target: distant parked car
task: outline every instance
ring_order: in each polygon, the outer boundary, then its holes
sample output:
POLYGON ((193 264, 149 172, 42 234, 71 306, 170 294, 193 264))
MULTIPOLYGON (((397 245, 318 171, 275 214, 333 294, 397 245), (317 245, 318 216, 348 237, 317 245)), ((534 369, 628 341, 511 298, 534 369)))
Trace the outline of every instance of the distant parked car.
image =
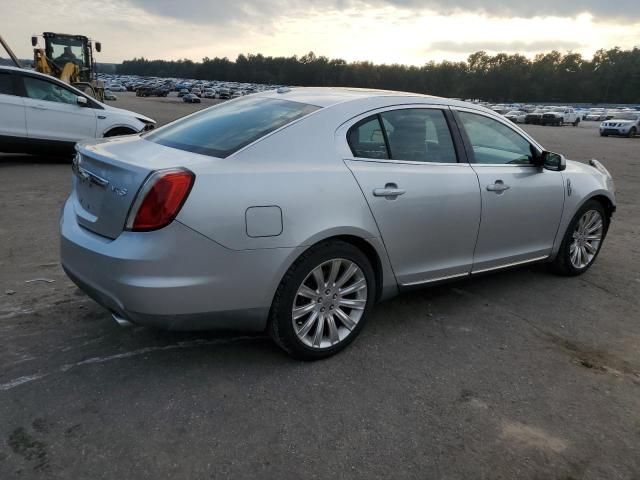
POLYGON ((117 99, 116 95, 110 90, 109 91, 108 89, 104 91, 104 99, 107 100, 112 101, 116 101, 117 99))
POLYGON ((196 95, 192 93, 190 93, 183 96, 183 102, 190 103, 201 103, 201 99, 196 95))
POLYGON ((611 135, 633 137, 640 132, 640 112, 630 112, 626 113, 621 113, 614 116, 616 117, 605 121, 600 125, 600 135, 605 137, 611 135))
POLYGON ((202 91, 198 88, 193 88, 190 93, 199 97, 203 96, 202 95, 202 91))
POLYGON ((607 119, 607 111, 603 109, 590 109, 589 113, 583 118, 587 121, 603 121, 607 119))
POLYGON ((525 121, 527 114, 526 112, 515 110, 505 113, 504 117, 508 119, 515 123, 525 123, 525 121))
POLYGON ((117 92, 121 92, 128 91, 126 90, 128 89, 121 84, 113 83, 109 85, 109 90, 117 92))
POLYGON ((580 122, 580 118, 572 107, 558 107, 557 109, 543 113, 541 120, 541 125, 550 125, 561 126, 564 124, 571 124, 576 127, 580 122))
POLYGON ((178 93, 178 97, 184 97, 184 96, 189 94, 189 90, 185 88, 181 88, 178 93))
POLYGON ((541 109, 537 109, 532 112, 528 113, 525 117, 525 124, 534 124, 538 125, 541 124, 542 115, 543 115, 545 111, 541 109))

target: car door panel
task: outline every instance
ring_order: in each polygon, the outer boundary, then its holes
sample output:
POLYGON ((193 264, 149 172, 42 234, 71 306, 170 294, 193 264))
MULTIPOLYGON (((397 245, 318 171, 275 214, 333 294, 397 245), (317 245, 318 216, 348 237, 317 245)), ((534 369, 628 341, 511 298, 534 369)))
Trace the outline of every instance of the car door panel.
POLYGON ((25 105, 22 97, 11 95, 0 94, 0 136, 4 136, 26 138, 27 134, 26 121, 25 105))
POLYGON ((69 96, 75 96, 73 91, 64 89, 56 83, 47 81, 43 79, 25 76, 24 79, 26 96, 24 98, 27 132, 28 138, 71 142, 75 142, 89 138, 95 138, 97 122, 96 111, 92 108, 81 106, 76 103, 68 103, 69 96), (59 92, 64 92, 67 102, 50 100, 50 96, 46 95, 47 88, 55 89, 59 92))
POLYGON ((456 113, 457 123, 461 131, 472 167, 478 178, 482 200, 482 212, 477 244, 475 249, 472 272, 476 273, 528 261, 539 260, 550 255, 562 215, 564 200, 563 178, 561 172, 546 170, 533 164, 535 156, 540 154, 541 148, 534 144, 520 131, 507 122, 481 112, 462 109, 456 113))
POLYGON ((27 134, 25 108, 23 98, 19 96, 16 87, 16 78, 15 74, 3 70, 0 74, 0 136, 10 137, 25 138, 27 134))
POLYGON ((372 211, 386 247, 398 282, 403 285, 419 284, 469 274, 473 259, 473 252, 477 237, 480 214, 480 197, 477 176, 468 164, 448 165, 361 161, 352 159, 345 162, 356 178, 372 211), (393 188, 405 192, 395 197, 376 196, 376 189, 393 188))
POLYGON ((473 168, 477 173, 481 189, 482 203, 482 216, 472 270, 476 272, 522 261, 544 258, 550 254, 561 218, 564 199, 563 181, 561 173, 528 166, 491 166, 473 164, 473 168))
POLYGON ((459 136, 449 112, 439 107, 414 107, 401 106, 386 109, 352 124, 348 128, 348 141, 353 156, 344 160, 356 178, 373 214, 385 245, 398 282, 405 286, 431 282, 469 274, 479 225, 481 205, 477 176, 468 163, 458 163, 458 154, 465 156, 459 136))

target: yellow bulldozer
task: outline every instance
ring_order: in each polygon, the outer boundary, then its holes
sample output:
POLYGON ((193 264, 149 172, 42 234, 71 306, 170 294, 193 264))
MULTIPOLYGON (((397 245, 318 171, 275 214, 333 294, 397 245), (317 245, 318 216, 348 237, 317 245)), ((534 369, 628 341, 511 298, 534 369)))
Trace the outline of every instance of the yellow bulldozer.
MULTIPOLYGON (((34 68, 39 72, 53 76, 81 90, 99 100, 104 101, 104 85, 102 81, 98 80, 92 42, 88 37, 81 35, 75 35, 45 32, 41 35, 44 41, 44 48, 38 48, 38 37, 33 35, 31 41, 34 48, 34 68)), ((96 52, 101 52, 101 42, 95 42, 96 52)))

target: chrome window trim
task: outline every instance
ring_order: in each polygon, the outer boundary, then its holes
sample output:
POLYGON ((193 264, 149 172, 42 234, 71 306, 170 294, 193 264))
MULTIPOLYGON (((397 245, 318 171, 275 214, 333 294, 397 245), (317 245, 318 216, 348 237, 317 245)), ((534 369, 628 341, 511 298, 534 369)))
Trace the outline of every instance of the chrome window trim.
POLYGON ((348 157, 343 160, 364 162, 385 163, 399 164, 418 165, 445 166, 470 166, 470 164, 465 162, 448 163, 440 162, 430 162, 410 161, 404 160, 382 159, 376 159, 360 157, 348 157))

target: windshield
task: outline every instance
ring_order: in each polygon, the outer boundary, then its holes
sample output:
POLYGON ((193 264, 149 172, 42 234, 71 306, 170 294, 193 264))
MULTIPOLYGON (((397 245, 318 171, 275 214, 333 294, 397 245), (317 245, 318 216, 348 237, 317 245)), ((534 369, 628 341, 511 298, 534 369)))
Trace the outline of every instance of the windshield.
POLYGON ((73 38, 60 37, 50 38, 47 50, 47 56, 53 60, 59 67, 63 67, 66 63, 71 62, 75 63, 81 66, 85 64, 85 57, 83 41, 73 38))
POLYGON ((191 152, 223 158, 269 133, 320 108, 318 106, 278 99, 255 97, 247 97, 229 102, 207 109, 148 134, 144 138, 150 141, 170 147, 191 152))

